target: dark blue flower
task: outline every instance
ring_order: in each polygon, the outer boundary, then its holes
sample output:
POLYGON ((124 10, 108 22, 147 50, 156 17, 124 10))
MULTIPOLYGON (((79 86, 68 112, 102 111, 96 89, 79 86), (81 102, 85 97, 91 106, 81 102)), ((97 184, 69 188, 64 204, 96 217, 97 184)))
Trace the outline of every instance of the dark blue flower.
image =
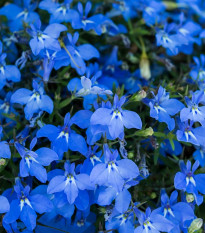
POLYGON ((39 20, 39 15, 35 12, 34 11, 37 6, 37 3, 34 3, 30 0, 26 0, 22 1, 15 1, 18 5, 12 3, 10 4, 6 4, 5 6, 0 9, 0 15, 5 15, 7 18, 9 22, 9 27, 11 31, 17 31, 23 29, 23 25, 33 23, 39 20), (23 3, 22 5, 20 4, 23 3))
POLYGON ((5 59, 7 55, 5 54, 7 53, 2 53, 3 51, 3 45, 1 41, 0 42, 0 90, 5 86, 7 81, 19 82, 21 78, 21 74, 19 70, 16 66, 12 65, 6 65, 5 59))
POLYGON ((40 2, 39 7, 41 9, 43 9, 49 12, 50 14, 50 18, 49 22, 52 24, 53 23, 72 22, 74 20, 78 17, 78 13, 75 10, 71 9, 71 6, 72 0, 66 0, 62 3, 55 2, 46 0, 40 2))

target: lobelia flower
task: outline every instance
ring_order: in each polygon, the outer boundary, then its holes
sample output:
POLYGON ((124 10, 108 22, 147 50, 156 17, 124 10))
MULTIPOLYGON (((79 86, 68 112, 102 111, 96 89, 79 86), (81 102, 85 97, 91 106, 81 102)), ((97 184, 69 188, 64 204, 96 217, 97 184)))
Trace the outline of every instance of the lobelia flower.
POLYGON ((198 147, 197 148, 193 154, 193 158, 196 160, 198 160, 201 167, 204 167, 205 165, 205 146, 201 145, 202 146, 198 147))
POLYGON ((158 32, 156 34, 156 38, 157 46, 161 46, 164 47, 169 55, 177 55, 179 52, 179 48, 180 46, 188 44, 188 42, 187 38, 182 35, 181 34, 177 29, 177 27, 174 22, 170 24, 166 23, 163 30, 158 30, 158 32))
POLYGON ((101 185, 110 186, 114 187, 118 192, 122 191, 124 185, 126 180, 132 179, 136 178, 139 174, 139 170, 136 164, 131 160, 127 159, 117 160, 117 158, 119 155, 117 150, 113 151, 113 154, 110 150, 107 144, 105 144, 104 147, 104 158, 105 162, 97 164, 92 170, 90 175, 90 179, 93 184, 97 184, 101 186, 101 185))
POLYGON ((115 4, 114 2, 112 5, 113 9, 107 14, 109 18, 110 17, 120 16, 122 15, 127 22, 130 18, 133 18, 137 16, 137 12, 138 2, 134 0, 127 1, 123 0, 117 0, 115 4))
POLYGON ((195 145, 199 145, 199 138, 197 134, 198 131, 197 128, 194 128, 192 127, 194 122, 192 121, 188 122, 190 121, 181 122, 178 118, 178 124, 179 128, 176 133, 177 139, 177 140, 187 142, 189 142, 195 145))
POLYGON ((77 9, 78 7, 78 14, 73 18, 72 22, 72 26, 74 29, 78 29, 82 28, 83 30, 88 31, 96 28, 96 22, 93 20, 96 19, 92 17, 88 17, 88 15, 92 7, 92 5, 90 1, 87 1, 86 5, 85 6, 85 10, 83 10, 83 6, 81 2, 78 2, 77 9))
POLYGON ((152 94, 154 98, 152 99, 144 99, 144 101, 150 108, 150 116, 154 118, 160 122, 164 122, 167 124, 168 128, 170 131, 174 129, 175 127, 175 120, 169 116, 173 116, 181 110, 184 106, 181 102, 175 99, 169 99, 169 94, 164 88, 160 86, 158 90, 158 92, 156 96, 152 91, 152 94))
POLYGON ((200 57, 201 58, 195 57, 193 57, 195 64, 195 65, 191 67, 191 69, 190 73, 189 73, 193 80, 198 81, 202 81, 202 83, 205 79, 205 55, 201 54, 200 57))
POLYGON ((76 96, 85 96, 90 94, 101 95, 111 95, 113 94, 112 91, 108 90, 104 90, 106 89, 100 87, 96 85, 95 84, 97 77, 99 74, 94 75, 90 80, 88 73, 86 78, 86 76, 82 76, 81 79, 81 83, 82 87, 81 89, 77 91, 76 96))
POLYGON ((0 120, 2 123, 5 119, 6 122, 11 122, 12 120, 8 118, 9 117, 2 115, 5 114, 9 114, 7 115, 13 114, 18 115, 18 114, 13 107, 13 106, 10 101, 12 93, 10 90, 9 93, 8 91, 4 99, 5 100, 1 100, 0 98, 0 120))
POLYGON ((152 0, 153 1, 148 1, 146 5, 146 0, 145 2, 145 6, 143 12, 143 18, 148 26, 161 23, 164 17, 163 16, 165 9, 165 5, 161 2, 154 1, 152 0))
POLYGON ((81 77, 81 81, 79 78, 74 78, 69 82, 67 86, 68 90, 72 92, 76 92, 76 96, 83 96, 83 105, 84 109, 90 109, 95 101, 96 101, 98 97, 97 95, 100 95, 104 100, 106 97, 106 95, 112 95, 112 91, 108 89, 105 85, 101 84, 98 83, 98 80, 102 74, 101 70, 99 70, 99 65, 96 63, 93 64, 91 62, 88 67, 86 69, 86 75, 81 77))
POLYGON ((72 150, 73 151, 77 151, 84 155, 87 153, 87 146, 84 137, 78 134, 73 130, 71 128, 72 124, 76 124, 77 125, 81 128, 85 128, 89 126, 90 116, 93 113, 87 110, 80 110, 82 111, 78 111, 70 120, 70 113, 66 113, 64 120, 64 124, 65 125, 56 127, 56 126, 48 124, 42 127, 37 133, 37 137, 47 137, 51 142, 51 146, 53 150, 57 152, 60 157, 63 153, 68 151, 68 149, 72 150))
POLYGON ((53 103, 50 97, 44 94, 44 90, 42 85, 38 84, 34 79, 32 87, 33 85, 34 90, 32 91, 25 88, 21 88, 14 92, 12 96, 11 97, 11 103, 17 103, 22 105, 26 105, 24 109, 25 117, 28 120, 30 120, 33 116, 35 113, 39 113, 41 111, 45 111, 51 114, 53 110, 53 103))
POLYGON ((3 219, 3 220, 6 224, 10 224, 14 222, 18 219, 20 219, 30 231, 34 231, 33 230, 36 226, 36 220, 37 216, 36 212, 40 214, 51 211, 53 206, 52 205, 51 201, 45 196, 40 194, 32 194, 34 190, 30 192, 30 188, 28 185, 24 188, 20 181, 21 180, 17 180, 15 185, 14 188, 13 198, 11 201, 10 205, 10 209, 6 214, 3 219))
POLYGON ((39 20, 39 15, 35 12, 34 11, 37 6, 37 3, 32 3, 32 1, 30 0, 26 0, 22 1, 16 1, 14 2, 19 4, 18 5, 14 4, 7 4, 3 7, 0 10, 0 15, 2 15, 6 16, 8 20, 9 28, 12 32, 17 31, 23 29, 23 25, 33 23, 39 20), (20 4, 23 3, 22 5, 20 4))
POLYGON ((7 53, 2 53, 3 51, 3 45, 1 41, 0 42, 0 90, 5 86, 7 81, 18 82, 19 82, 21 78, 21 74, 18 68, 14 65, 6 65, 5 59, 7 55, 5 54, 7 53))
POLYGON ((62 31, 66 31, 67 30, 66 26, 59 24, 56 23, 48 25, 45 29, 46 30, 42 31, 40 30, 41 26, 41 22, 42 21, 38 20, 35 25, 33 24, 30 25, 31 28, 27 30, 29 34, 34 38, 30 40, 29 44, 34 55, 38 55, 42 49, 48 49, 56 51, 60 51, 61 49, 60 45, 57 39, 62 31))
MULTIPOLYGON (((2 158, 9 159, 11 157, 11 153, 9 145, 7 142, 7 141, 0 141, 0 159, 2 158)), ((0 140, 1 140, 2 134, 3 129, 1 125, 0 127, 0 140)))
POLYGON ((132 210, 130 209, 129 208, 131 200, 131 194, 125 189, 116 197, 115 202, 115 207, 112 211, 112 213, 105 225, 107 231, 108 230, 114 229, 118 230, 119 233, 125 233, 129 232, 130 233, 134 233, 134 229, 133 218, 134 215, 132 210))
POLYGON ((75 171, 75 165, 73 162, 71 165, 69 161, 65 162, 64 167, 65 171, 64 174, 57 175, 52 178, 48 185, 48 189, 47 190, 48 194, 57 193, 62 191, 66 194, 69 204, 73 204, 78 196, 78 195, 82 195, 81 198, 83 198, 83 193, 79 191, 82 190, 86 190, 86 189, 90 190, 94 189, 93 185, 91 185, 90 181, 90 177, 86 174, 76 174, 75 171))
POLYGON ((20 162, 20 176, 22 177, 26 177, 30 175, 35 177, 44 184, 47 180, 47 174, 46 170, 43 166, 48 166, 50 165, 52 161, 58 160, 58 156, 56 152, 48 148, 43 147, 35 151, 36 152, 32 151, 37 142, 37 138, 34 138, 31 142, 29 150, 22 145, 18 142, 14 143, 17 150, 22 158, 20 162))
POLYGON ((153 212, 150 211, 152 210, 148 207, 144 213, 135 208, 135 213, 138 219, 140 226, 139 226, 135 229, 134 233, 153 233, 166 232, 170 232, 174 226, 173 223, 166 219, 165 217, 158 214, 155 214, 153 210, 153 212))
POLYGON ((193 220, 195 216, 194 213, 193 209, 190 206, 190 205, 184 202, 177 202, 178 193, 176 190, 172 192, 170 198, 168 196, 164 189, 161 192, 161 207, 158 208, 153 211, 153 213, 162 215, 167 219, 172 222, 175 226, 174 227, 170 232, 171 233, 178 233, 182 232, 180 230, 184 225, 185 221, 192 220, 193 220))
POLYGON ((90 44, 85 44, 77 46, 76 45, 77 42, 79 37, 79 33, 75 32, 73 36, 69 33, 67 35, 68 39, 68 43, 66 45, 62 50, 57 53, 58 60, 56 60, 55 67, 55 69, 59 69, 63 66, 68 66, 70 63, 72 68, 75 68, 78 73, 78 74, 82 75, 84 74, 86 70, 86 66, 85 61, 87 61, 93 58, 97 58, 101 57, 98 51, 95 47, 90 44))
POLYGON ((182 122, 189 120, 193 121, 194 122, 201 122, 199 123, 203 126, 205 126, 205 106, 199 106, 200 102, 201 104, 201 98, 202 100, 203 93, 198 93, 200 94, 193 93, 192 96, 192 100, 191 100, 187 97, 185 97, 186 105, 187 103, 187 108, 183 108, 180 112, 180 118, 182 122))
POLYGON ((124 139, 124 127, 130 129, 130 128, 141 129, 142 127, 142 123, 140 118, 138 114, 132 111, 124 110, 123 111, 122 106, 125 102, 127 98, 124 96, 120 98, 116 95, 115 94, 113 105, 111 109, 107 108, 98 108, 93 114, 90 121, 91 125, 104 125, 108 127, 109 131, 110 134, 113 139, 118 138, 122 139, 123 137, 124 139))
POLYGON ((43 55, 44 58, 43 63, 43 80, 46 82, 48 82, 51 72, 55 64, 56 56, 57 51, 56 53, 56 51, 52 53, 53 52, 49 50, 49 52, 47 49, 43 55))
POLYGON ((49 22, 50 24, 54 23, 71 22, 78 17, 78 13, 74 10, 70 8, 72 7, 70 6, 73 0, 65 0, 62 3, 54 2, 51 0, 43 0, 45 1, 41 1, 39 5, 39 8, 47 11, 50 13, 50 18, 49 22))
POLYGON ((184 162, 184 161, 181 160, 179 164, 181 169, 181 172, 177 172, 174 179, 174 185, 176 189, 182 190, 187 192, 188 193, 192 193, 195 197, 197 205, 200 205, 203 200, 203 197, 198 194, 198 192, 205 194, 205 174, 198 174, 196 175, 194 174, 197 169, 199 165, 199 163, 197 160, 193 165, 191 170, 191 163, 188 159, 186 166, 184 162))

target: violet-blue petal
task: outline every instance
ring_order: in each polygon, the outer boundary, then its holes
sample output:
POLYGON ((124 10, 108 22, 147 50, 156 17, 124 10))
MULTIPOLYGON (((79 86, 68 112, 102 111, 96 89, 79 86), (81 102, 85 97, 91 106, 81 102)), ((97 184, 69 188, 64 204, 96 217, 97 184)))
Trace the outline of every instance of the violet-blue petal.
POLYGON ((88 60, 92 59, 93 58, 99 58, 100 56, 100 55, 97 49, 93 46, 89 44, 82 44, 84 45, 80 45, 78 48, 78 50, 83 59, 87 61, 88 60))
POLYGON ((115 200, 115 208, 121 213, 125 213, 123 212, 127 211, 128 208, 130 204, 131 200, 131 195, 127 189, 124 189, 123 191, 118 194, 115 200))
POLYGON ((48 189, 47 190, 48 194, 51 194, 56 192, 60 192, 64 190, 65 189, 66 181, 65 176, 55 176, 50 182, 48 185, 48 189))
POLYGON ((2 196, 0 196, 0 212, 1 214, 4 213, 8 212, 10 209, 10 205, 6 197, 2 196))
POLYGON ((32 162, 30 165, 30 174, 31 176, 35 176, 37 179, 43 183, 45 183, 47 180, 47 173, 45 168, 41 165, 35 162, 32 162))
POLYGON ((37 137, 46 137, 51 141, 53 141, 57 138, 59 131, 57 127, 53 125, 49 124, 46 125, 45 125, 40 129, 39 129, 37 133, 37 137))
POLYGON ((36 194, 29 197, 31 205, 37 213, 42 214, 42 213, 51 211, 53 207, 52 202, 45 196, 40 194, 36 194))
POLYGON ((123 160, 119 160, 115 163, 117 163, 118 167, 117 167, 120 174, 123 178, 127 179, 132 178, 136 178, 139 174, 139 170, 137 166, 132 160, 126 159, 121 159, 123 160))
POLYGON ((142 127, 142 122, 139 116, 136 112, 125 110, 123 110, 122 113, 122 120, 125 127, 129 129, 132 128, 141 129, 142 127))
POLYGON ((84 155, 87 153, 87 147, 84 137, 78 134, 72 133, 69 136, 68 144, 69 148, 73 151, 77 151, 84 155))
POLYGON ((11 157, 11 153, 10 148, 7 142, 6 141, 2 141, 1 143, 0 141, 0 158, 5 158, 9 159, 11 157))
POLYGON ((33 92, 25 88, 21 88, 19 89, 12 94, 10 101, 12 103, 18 103, 23 105, 27 103, 31 97, 32 93, 33 92))
POLYGON ((38 156, 36 160, 41 164, 44 166, 49 166, 52 161, 57 160, 58 160, 58 156, 56 152, 48 148, 43 147, 39 149, 34 152, 38 154, 38 156))
POLYGON ((28 205, 24 205, 24 206, 20 214, 20 219, 25 225, 29 230, 33 231, 33 230, 36 226, 36 220, 37 216, 35 211, 29 206, 28 205))

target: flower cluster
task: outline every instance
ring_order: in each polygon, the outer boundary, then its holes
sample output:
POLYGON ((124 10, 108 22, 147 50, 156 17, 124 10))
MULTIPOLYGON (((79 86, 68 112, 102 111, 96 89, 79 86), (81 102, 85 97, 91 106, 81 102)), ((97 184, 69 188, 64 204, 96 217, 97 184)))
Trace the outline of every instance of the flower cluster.
POLYGON ((66 232, 85 233, 104 232, 135 233, 187 233, 202 232, 203 218, 203 195, 205 195, 205 130, 205 57, 202 53, 205 35, 204 20, 204 0, 180 0, 172 1, 150 0, 83 1, 77 0, 44 0, 40 1, 24 0, 16 0, 8 2, 3 0, 0 4, 0 169, 1 190, 0 201, 1 226, 9 233, 55 233, 66 232))

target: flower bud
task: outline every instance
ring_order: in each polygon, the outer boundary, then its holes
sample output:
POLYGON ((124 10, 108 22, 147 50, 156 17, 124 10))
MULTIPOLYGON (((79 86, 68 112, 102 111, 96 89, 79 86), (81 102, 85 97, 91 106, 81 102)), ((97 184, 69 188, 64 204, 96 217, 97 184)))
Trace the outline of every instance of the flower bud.
POLYGON ((150 63, 146 53, 143 53, 140 60, 140 71, 141 75, 144 79, 149 80, 151 78, 150 63))
POLYGON ((189 228, 188 229, 188 233, 193 233, 201 228, 203 224, 203 220, 201 218, 197 218, 193 220, 189 228))
POLYGON ((0 166, 5 166, 6 164, 6 160, 4 159, 0 159, 0 166))
POLYGON ((154 132, 152 128, 153 127, 148 127, 150 128, 143 129, 145 130, 137 131, 136 135, 145 137, 152 136, 154 132))
POLYGON ((144 90, 141 90, 134 96, 133 100, 138 101, 136 102, 140 101, 147 96, 147 94, 144 90))

